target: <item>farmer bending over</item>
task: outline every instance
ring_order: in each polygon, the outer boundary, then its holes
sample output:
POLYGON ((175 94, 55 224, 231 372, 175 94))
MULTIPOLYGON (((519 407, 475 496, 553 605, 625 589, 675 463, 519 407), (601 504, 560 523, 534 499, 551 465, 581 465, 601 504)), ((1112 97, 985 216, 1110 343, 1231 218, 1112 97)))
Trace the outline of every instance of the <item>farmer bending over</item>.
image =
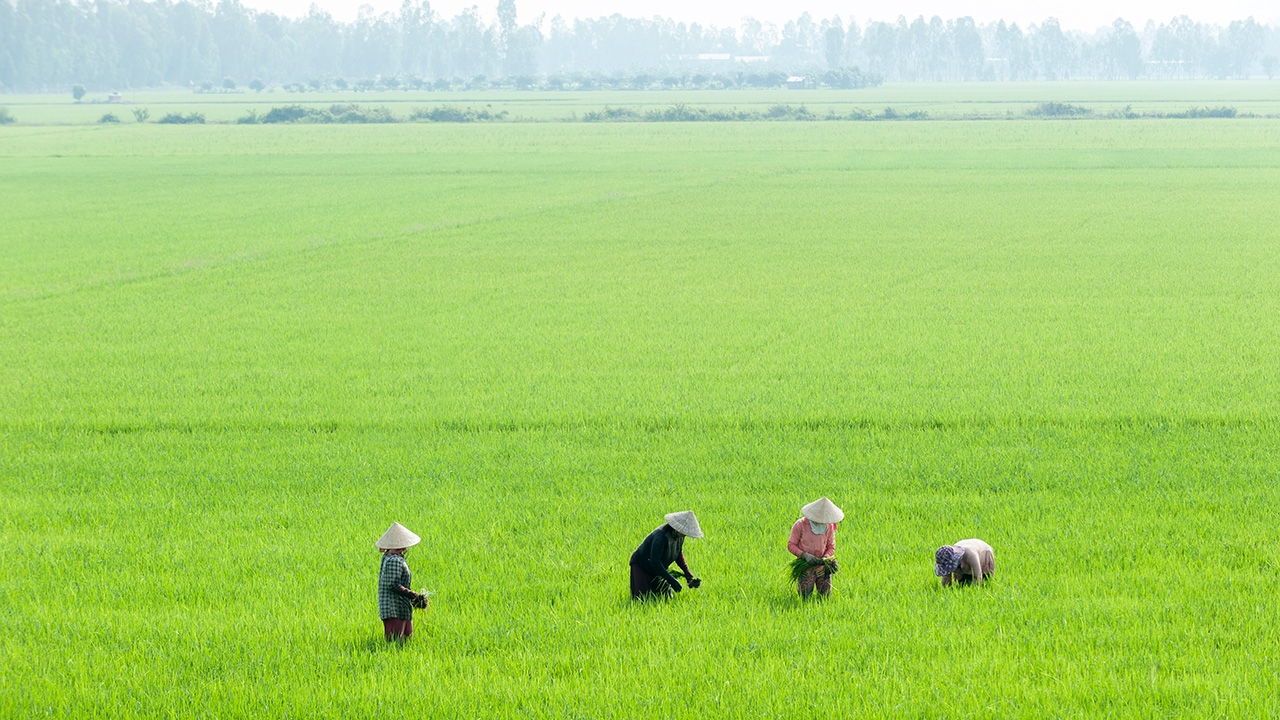
POLYGON ((935 574, 941 578, 942 587, 948 586, 954 581, 961 584, 982 583, 984 578, 994 574, 994 555, 992 546, 977 538, 963 540, 951 545, 944 545, 935 551, 935 574))
POLYGON ((387 641, 403 641, 412 635, 412 613, 414 608, 426 609, 429 602, 428 598, 411 590, 411 572, 404 557, 408 548, 420 542, 420 538, 396 521, 375 544, 383 552, 378 585, 378 602, 379 612, 384 624, 384 633, 387 641))
POLYGON ((679 565, 691 588, 699 588, 701 580, 693 576, 685 560, 682 550, 685 537, 702 538, 703 534, 693 511, 684 511, 665 515, 666 524, 657 528, 648 535, 630 558, 630 589, 633 600, 646 599, 654 597, 669 597, 682 590, 681 585, 668 569, 673 562, 679 565))
POLYGON ((807 599, 816 587, 821 596, 829 596, 831 589, 831 574, 821 559, 835 557, 835 537, 837 525, 844 517, 844 512, 827 498, 823 497, 802 507, 802 517, 793 524, 788 543, 788 549, 793 555, 808 562, 810 566, 798 582, 798 590, 801 597, 807 599))

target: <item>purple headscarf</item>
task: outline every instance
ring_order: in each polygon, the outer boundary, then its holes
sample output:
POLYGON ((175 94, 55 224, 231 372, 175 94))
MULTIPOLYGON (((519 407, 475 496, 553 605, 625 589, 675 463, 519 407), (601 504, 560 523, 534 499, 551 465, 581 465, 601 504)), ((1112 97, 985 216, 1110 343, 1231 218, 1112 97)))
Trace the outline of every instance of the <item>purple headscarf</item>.
POLYGON ((949 545, 945 545, 938 548, 935 554, 935 574, 940 577, 952 574, 959 568, 964 554, 964 549, 949 545))

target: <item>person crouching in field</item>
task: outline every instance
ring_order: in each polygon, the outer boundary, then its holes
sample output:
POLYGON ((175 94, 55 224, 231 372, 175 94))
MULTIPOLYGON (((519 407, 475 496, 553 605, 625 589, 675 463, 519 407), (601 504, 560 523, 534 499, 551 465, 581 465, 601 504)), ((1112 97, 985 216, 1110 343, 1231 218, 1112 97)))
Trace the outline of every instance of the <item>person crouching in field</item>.
POLYGON ((701 580, 693 576, 683 556, 683 542, 686 537, 702 538, 703 534, 693 511, 684 511, 665 515, 665 524, 657 528, 648 535, 630 558, 630 589, 633 600, 641 600, 656 597, 669 597, 682 590, 681 585, 669 570, 671 563, 676 563, 684 574, 691 588, 700 588, 701 580))
POLYGON ((808 562, 810 566, 798 580, 798 590, 801 597, 807 599, 816 588, 821 596, 829 596, 831 591, 831 573, 822 559, 834 557, 837 524, 844 519, 844 512, 827 498, 823 497, 802 507, 802 517, 793 524, 788 543, 788 550, 798 558, 808 562))
POLYGON ((994 574, 994 553, 992 547, 984 541, 975 538, 960 541, 952 545, 944 545, 935 551, 935 574, 940 577, 942 586, 947 587, 954 581, 960 584, 981 584, 985 578, 994 574))
POLYGON ((414 608, 427 608, 428 597, 410 590, 412 575, 405 559, 406 550, 420 542, 420 537, 395 521, 376 543, 382 554, 381 566, 378 584, 378 607, 384 626, 385 637, 388 642, 405 640, 412 635, 412 613, 414 608))

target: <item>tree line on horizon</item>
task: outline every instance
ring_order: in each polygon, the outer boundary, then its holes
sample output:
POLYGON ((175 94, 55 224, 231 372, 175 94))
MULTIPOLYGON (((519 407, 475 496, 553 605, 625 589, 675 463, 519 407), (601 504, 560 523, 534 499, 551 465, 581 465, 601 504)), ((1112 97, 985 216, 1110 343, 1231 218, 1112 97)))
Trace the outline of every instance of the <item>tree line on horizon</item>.
POLYGON ((860 87, 885 81, 995 81, 1164 78, 1168 79, 1274 77, 1280 54, 1280 30, 1247 18, 1223 27, 1196 22, 1185 15, 1138 29, 1122 18, 1092 34, 1063 30, 1054 18, 1024 27, 1002 21, 980 26, 971 17, 858 22, 837 17, 818 20, 806 13, 780 26, 746 17, 738 27, 715 27, 660 18, 609 17, 518 21, 515 0, 498 0, 495 22, 486 22, 474 6, 449 19, 437 14, 426 0, 406 0, 398 11, 375 14, 365 8, 353 22, 340 22, 314 5, 306 16, 293 18, 247 8, 238 0, 220 0, 214 5, 195 0, 0 0, 0 92, 64 90, 75 84, 99 90, 176 85, 218 90, 285 85, 292 89, 453 88, 509 87, 558 89, 776 86, 790 75, 802 75, 835 87, 860 87))

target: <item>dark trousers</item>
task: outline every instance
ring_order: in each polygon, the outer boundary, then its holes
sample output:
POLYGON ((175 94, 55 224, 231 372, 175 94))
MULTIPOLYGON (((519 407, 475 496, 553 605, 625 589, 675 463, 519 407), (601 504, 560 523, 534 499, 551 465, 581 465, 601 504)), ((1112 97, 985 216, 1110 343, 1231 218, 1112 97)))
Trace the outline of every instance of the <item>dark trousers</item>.
POLYGON ((383 620, 385 637, 388 642, 407 639, 411 636, 413 631, 412 620, 401 619, 397 618, 389 618, 383 620))
POLYGON ((651 575, 643 569, 635 565, 630 565, 630 589, 633 600, 637 600, 658 597, 671 597, 674 593, 664 578, 651 575))
POLYGON ((803 598, 808 598, 816 588, 821 596, 829 596, 831 592, 831 576, 824 566, 818 565, 809 568, 805 575, 798 582, 799 595, 803 598))

